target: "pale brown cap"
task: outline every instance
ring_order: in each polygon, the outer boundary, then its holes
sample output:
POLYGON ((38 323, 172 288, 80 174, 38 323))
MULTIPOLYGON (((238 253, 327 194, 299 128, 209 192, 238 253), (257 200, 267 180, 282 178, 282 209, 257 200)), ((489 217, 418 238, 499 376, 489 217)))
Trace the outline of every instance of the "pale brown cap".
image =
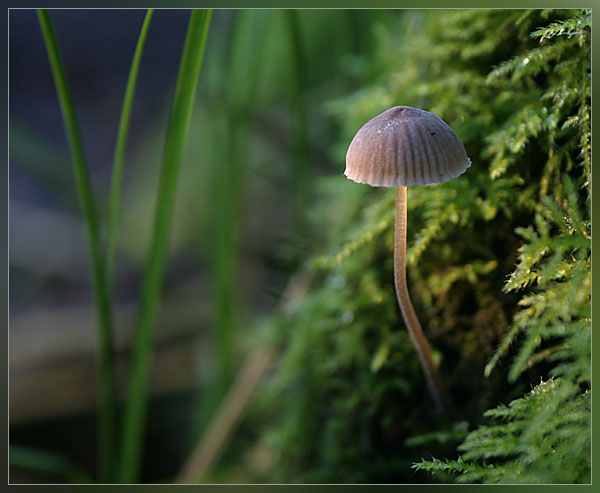
POLYGON ((450 126, 436 115, 430 112, 406 106, 394 106, 370 120, 357 132, 347 151, 345 176, 354 181, 375 186, 406 186, 442 183, 465 172, 472 165, 463 145, 450 126))

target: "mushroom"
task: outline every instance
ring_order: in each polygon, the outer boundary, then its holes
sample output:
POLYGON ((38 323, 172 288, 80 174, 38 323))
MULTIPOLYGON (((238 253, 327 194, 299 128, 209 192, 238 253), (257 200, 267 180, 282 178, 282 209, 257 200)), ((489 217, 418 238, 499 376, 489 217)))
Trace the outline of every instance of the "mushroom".
POLYGON ((355 135, 347 151, 345 176, 358 183, 364 183, 374 186, 396 186, 396 206, 394 260, 394 274, 397 299, 407 328, 419 357, 429 388, 438 411, 443 412, 450 407, 450 401, 442 377, 432 359, 430 345, 421 327, 411 302, 407 287, 406 272, 407 186, 442 183, 463 173, 472 165, 463 145, 450 126, 433 113, 406 106, 395 106, 383 112, 366 123, 355 135))

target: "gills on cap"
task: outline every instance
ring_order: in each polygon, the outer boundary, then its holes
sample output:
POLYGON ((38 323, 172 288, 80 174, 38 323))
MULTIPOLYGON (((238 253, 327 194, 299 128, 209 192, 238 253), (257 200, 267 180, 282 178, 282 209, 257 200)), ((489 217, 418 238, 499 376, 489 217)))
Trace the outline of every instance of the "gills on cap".
POLYGON ((345 175, 353 181, 374 186, 409 186, 442 183, 465 172, 472 165, 463 145, 450 126, 436 115, 430 112, 406 106, 397 106, 389 109, 367 122, 356 134, 347 150, 345 175))

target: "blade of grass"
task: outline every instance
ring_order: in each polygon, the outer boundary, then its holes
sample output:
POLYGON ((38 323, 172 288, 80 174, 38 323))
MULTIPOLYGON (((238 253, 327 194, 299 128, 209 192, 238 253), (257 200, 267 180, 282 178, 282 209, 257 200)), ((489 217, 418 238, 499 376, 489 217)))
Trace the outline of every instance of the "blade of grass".
MULTIPOLYGON (((297 10, 293 9, 285 9, 284 13, 290 38, 291 80, 293 85, 291 91, 292 153, 294 188, 294 212, 298 235, 297 241, 310 243, 305 215, 305 206, 308 201, 309 153, 308 123, 304 93, 306 86, 306 72, 304 51, 297 10)), ((306 247, 305 243, 299 247, 306 247)))
POLYGON ((106 269, 108 277, 112 277, 116 244, 116 238, 118 223, 118 218, 125 151, 132 108, 140 62, 148 30, 154 9, 148 9, 141 29, 133 57, 126 88, 117 135, 117 140, 114 157, 109 198, 109 205, 107 233, 106 269))
POLYGON ((193 443, 212 418, 236 375, 239 358, 236 352, 237 335, 242 303, 239 293, 239 281, 238 277, 240 257, 241 204, 244 191, 245 168, 244 153, 248 145, 248 122, 256 114, 258 78, 261 73, 266 34, 270 13, 250 10, 235 11, 227 35, 226 56, 222 56, 224 64, 220 71, 224 96, 212 119, 215 139, 221 142, 218 165, 211 167, 209 193, 215 210, 212 229, 207 236, 211 239, 211 277, 213 342, 215 350, 215 362, 214 375, 207 387, 199 393, 199 404, 193 431, 189 437, 193 443))
POLYGON ((68 153, 59 148, 56 144, 24 122, 11 119, 9 125, 9 157, 11 165, 17 167, 38 182, 64 206, 72 211, 79 211, 79 206, 75 183, 71 169, 65 169, 63 165, 69 158, 68 153))
POLYGON ((215 216, 212 229, 209 234, 211 241, 211 275, 213 344, 215 353, 214 376, 200 394, 201 409, 197 415, 200 419, 190 438, 194 439, 209 421, 216 410, 232 380, 234 373, 235 351, 234 347, 239 311, 238 285, 236 277, 238 254, 237 246, 238 242, 239 204, 242 182, 238 151, 239 139, 243 105, 246 101, 243 93, 250 82, 247 77, 239 77, 240 73, 232 73, 231 54, 238 41, 237 33, 245 11, 238 11, 233 14, 233 22, 228 33, 228 56, 223 58, 226 63, 222 84, 225 88, 225 97, 214 119, 213 129, 216 138, 222 143, 219 155, 219 165, 212 167, 210 177, 210 188, 211 202, 215 204, 215 216))
POLYGON ((99 476, 102 481, 107 481, 111 478, 114 452, 115 400, 114 396, 112 326, 110 298, 108 292, 108 286, 101 249, 100 228, 80 132, 70 91, 53 26, 47 10, 42 9, 37 12, 53 75, 74 167, 76 184, 79 202, 85 221, 91 257, 95 303, 97 312, 99 329, 99 406, 98 433, 99 459, 99 476))
POLYGON ((51 452, 24 447, 11 445, 9 449, 9 463, 11 468, 22 469, 37 474, 47 474, 63 478, 72 483, 92 483, 92 478, 76 464, 70 459, 62 455, 51 452))
MULTIPOLYGON (((246 357, 239 370, 233 383, 229 388, 225 397, 220 404, 218 410, 213 416, 202 437, 198 440, 176 479, 175 483, 188 484, 197 483, 210 478, 210 472, 218 461, 242 420, 250 402, 257 392, 261 382, 281 351, 281 344, 275 341, 270 344, 264 345, 257 348, 246 357)), ((312 277, 311 273, 301 269, 290 280, 282 294, 278 304, 274 311, 278 313, 288 313, 308 291, 312 277)))
POLYGON ((239 281, 238 277, 239 255, 240 205, 243 188, 243 172, 240 168, 240 158, 239 145, 242 132, 237 121, 232 120, 228 107, 222 128, 224 146, 223 159, 218 168, 214 170, 217 176, 212 179, 216 210, 215 225, 213 234, 212 267, 213 315, 213 328, 216 358, 215 363, 214 376, 205 397, 207 408, 204 417, 209 419, 223 397, 235 374, 236 362, 236 335, 238 331, 240 304, 238 293, 239 281))
POLYGON ((151 358, 152 344, 152 337, 159 298, 177 182, 182 157, 186 139, 212 11, 208 10, 193 10, 191 14, 183 52, 182 54, 163 156, 150 250, 147 261, 139 304, 139 313, 134 338, 133 357, 127 396, 124 421, 123 438, 118 477, 121 483, 135 482, 138 478, 145 416, 148 372, 151 358))

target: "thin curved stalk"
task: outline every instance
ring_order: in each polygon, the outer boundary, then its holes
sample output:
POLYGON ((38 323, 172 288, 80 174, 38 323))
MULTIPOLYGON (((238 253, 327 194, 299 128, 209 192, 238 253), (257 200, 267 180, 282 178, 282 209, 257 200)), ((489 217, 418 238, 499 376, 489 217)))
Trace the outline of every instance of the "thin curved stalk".
POLYGON ((109 206, 107 232, 106 268, 108 277, 112 277, 116 244, 116 237, 118 222, 118 214, 120 203, 121 187, 126 144, 130 119, 139 67, 147 33, 154 9, 148 9, 139 36, 132 61, 127 83, 118 129, 117 140, 113 162, 113 166, 109 199, 109 206))
MULTIPOLYGON (((174 482, 182 484, 190 484, 197 483, 205 479, 218 461, 242 420, 247 409, 250 401, 255 395, 263 378, 272 366, 282 348, 277 344, 270 344, 258 348, 246 357, 238 372, 235 380, 228 390, 227 394, 221 402, 217 411, 213 415, 209 424, 182 468, 174 482)), ((286 313, 300 299, 305 296, 309 288, 312 276, 310 272, 301 270, 292 277, 282 294, 275 311, 279 313, 286 313)))
POLYGON ((426 376, 427 383, 438 410, 444 413, 449 407, 449 398, 443 381, 439 372, 432 359, 430 346, 418 320, 409 296, 406 277, 406 242, 407 220, 407 186, 397 186, 396 191, 395 243, 394 256, 394 273, 397 298, 405 323, 418 355, 423 370, 426 376))
POLYGON ((53 26, 48 12, 41 8, 37 12, 55 84, 74 167, 76 185, 80 207, 86 224, 87 236, 91 259, 95 302, 98 320, 99 349, 98 354, 99 375, 98 380, 99 402, 98 425, 99 473, 101 481, 106 482, 110 480, 112 473, 114 450, 115 408, 113 372, 113 353, 111 307, 108 285, 102 253, 100 227, 82 141, 69 86, 53 26))
POLYGON ((138 479, 146 411, 146 403, 148 380, 152 354, 152 341, 159 300, 172 216, 175 200, 178 177, 191 118, 197 84, 201 67, 212 10, 193 10, 191 14, 183 52, 181 59, 162 161, 158 192, 154 215, 153 232, 145 269, 143 283, 139 301, 139 312, 134 338, 133 355, 126 401, 121 452, 118 475, 119 483, 133 483, 138 479))

